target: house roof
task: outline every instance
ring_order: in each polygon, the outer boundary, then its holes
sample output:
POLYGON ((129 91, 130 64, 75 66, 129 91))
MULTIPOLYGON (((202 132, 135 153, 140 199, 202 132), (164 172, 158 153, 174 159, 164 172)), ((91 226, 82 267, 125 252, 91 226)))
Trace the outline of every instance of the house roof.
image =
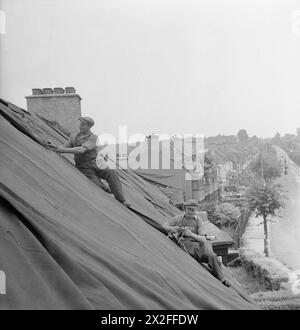
POLYGON ((226 288, 203 267, 166 237, 161 225, 172 215, 176 214, 177 209, 168 203, 167 199, 160 191, 137 175, 128 170, 121 170, 120 174, 126 197, 141 216, 129 210, 91 182, 74 167, 70 158, 59 155, 47 148, 46 142, 63 143, 66 138, 65 132, 57 126, 53 127, 35 115, 29 113, 4 100, 0 100, 0 168, 0 194, 1 198, 0 217, 0 269, 6 273, 6 295, 0 295, 0 309, 253 309, 257 308, 251 300, 236 283, 230 288, 226 288))

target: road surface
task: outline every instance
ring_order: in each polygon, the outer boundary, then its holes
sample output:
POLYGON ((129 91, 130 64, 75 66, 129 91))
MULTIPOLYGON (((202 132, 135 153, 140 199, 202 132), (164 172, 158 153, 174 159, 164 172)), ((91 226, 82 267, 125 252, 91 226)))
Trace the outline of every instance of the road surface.
POLYGON ((275 256, 285 265, 292 270, 300 270, 300 177, 299 168, 291 161, 289 159, 285 152, 281 149, 276 147, 278 157, 287 158, 288 175, 283 174, 281 178, 277 181, 283 186, 288 199, 285 201, 286 205, 285 209, 281 210, 279 213, 282 218, 278 218, 276 223, 272 223, 270 237, 271 238, 270 247, 273 254, 275 256))

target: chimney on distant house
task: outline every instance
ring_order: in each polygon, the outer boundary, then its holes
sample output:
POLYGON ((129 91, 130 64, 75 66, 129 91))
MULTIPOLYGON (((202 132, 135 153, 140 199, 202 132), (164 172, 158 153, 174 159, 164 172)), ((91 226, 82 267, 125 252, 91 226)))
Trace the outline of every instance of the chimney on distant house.
POLYGON ((60 87, 53 88, 36 88, 32 89, 32 95, 26 96, 27 104, 27 109, 30 113, 34 113, 41 116, 50 121, 55 121, 72 134, 78 131, 79 127, 79 122, 78 120, 81 116, 81 98, 76 92, 75 87, 66 87, 65 89, 60 87))

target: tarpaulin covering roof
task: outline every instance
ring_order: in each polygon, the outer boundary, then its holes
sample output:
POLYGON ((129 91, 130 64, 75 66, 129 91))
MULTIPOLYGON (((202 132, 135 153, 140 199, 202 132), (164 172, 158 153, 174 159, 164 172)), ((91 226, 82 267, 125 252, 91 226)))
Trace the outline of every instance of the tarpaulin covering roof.
POLYGON ((179 193, 180 191, 182 196, 184 192, 184 198, 187 200, 192 198, 192 185, 191 181, 186 179, 187 172, 183 169, 156 169, 158 170, 150 169, 139 169, 134 171, 147 181, 160 186, 169 188, 170 191, 172 191, 176 202, 181 202, 179 193))
POLYGON ((5 101, 0 101, 0 133, 1 148, 0 167, 0 191, 1 197, 0 220, 0 270, 4 271, 6 276, 6 294, 0 294, 0 309, 252 309, 256 307, 238 287, 228 288, 224 286, 190 256, 182 250, 162 232, 161 224, 176 213, 176 209, 168 204, 168 199, 157 189, 130 171, 120 171, 126 197, 141 216, 129 210, 82 175, 68 160, 45 147, 45 142, 62 143, 66 137, 57 127, 53 128, 39 118, 5 101))
POLYGON ((173 195, 172 199, 176 202, 180 203, 184 200, 183 191, 187 200, 192 198, 192 188, 191 181, 186 180, 185 176, 186 172, 184 169, 178 170, 180 169, 139 169, 134 171, 147 181, 156 185, 160 185, 162 187, 168 188, 171 196, 173 195))

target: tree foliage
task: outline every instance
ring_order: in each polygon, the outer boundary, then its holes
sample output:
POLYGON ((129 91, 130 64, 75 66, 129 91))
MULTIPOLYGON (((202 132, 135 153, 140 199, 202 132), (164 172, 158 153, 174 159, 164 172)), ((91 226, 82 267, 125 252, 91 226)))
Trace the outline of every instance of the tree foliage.
POLYGON ((246 196, 250 210, 255 211, 256 217, 263 216, 264 234, 264 252, 266 257, 270 256, 269 255, 269 247, 268 232, 268 228, 267 224, 269 220, 268 217, 276 215, 276 211, 285 206, 283 201, 284 197, 282 193, 282 189, 280 185, 270 182, 265 185, 259 184, 254 185, 246 192, 246 196))
POLYGON ((237 134, 237 137, 240 143, 247 143, 249 138, 247 131, 245 129, 241 129, 237 134))
POLYGON ((215 163, 212 153, 209 151, 204 154, 204 170, 208 172, 214 167, 215 163))
POLYGON ((212 172, 215 165, 215 162, 212 154, 211 151, 209 151, 204 154, 204 176, 206 180, 210 180, 208 179, 212 176, 212 172))
POLYGON ((229 203, 222 203, 216 207, 215 213, 216 217, 215 223, 220 226, 227 226, 235 227, 238 223, 239 219, 241 215, 239 208, 235 207, 233 204, 229 203))
POLYGON ((262 178, 262 174, 264 179, 264 180, 269 181, 276 178, 280 176, 282 172, 282 165, 280 161, 277 157, 276 152, 271 146, 268 146, 261 150, 259 157, 258 157, 251 163, 249 167, 252 172, 259 178, 262 178))
POLYGON ((273 138, 271 142, 282 148, 288 155, 291 159, 293 161, 299 166, 300 166, 300 128, 297 128, 296 133, 297 131, 297 135, 291 134, 286 134, 278 139, 273 138))
POLYGON ((264 158, 259 158, 253 162, 250 166, 251 171, 255 173, 257 177, 261 177, 261 176, 263 172, 263 178, 267 181, 268 181, 275 178, 280 176, 282 171, 282 167, 280 162, 277 160, 273 162, 264 158), (263 166, 263 171, 262 169, 263 166))
POLYGON ((272 143, 277 144, 280 142, 281 137, 279 132, 277 132, 272 139, 272 143))
POLYGON ((284 207, 284 196, 282 192, 282 188, 281 185, 270 182, 265 185, 258 183, 249 188, 246 194, 246 198, 250 209, 255 212, 257 217, 261 216, 265 219, 270 216, 276 214, 276 211, 283 207, 284 207))

